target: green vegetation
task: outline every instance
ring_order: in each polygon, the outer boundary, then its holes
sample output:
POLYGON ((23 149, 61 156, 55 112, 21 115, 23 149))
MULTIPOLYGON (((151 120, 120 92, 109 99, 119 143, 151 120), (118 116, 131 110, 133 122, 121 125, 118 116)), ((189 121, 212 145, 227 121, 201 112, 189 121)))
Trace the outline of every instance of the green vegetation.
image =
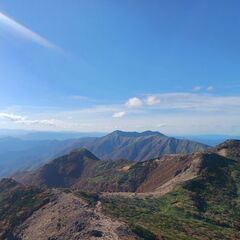
POLYGON ((123 189, 127 189, 127 191, 131 191, 132 192, 136 191, 139 186, 143 183, 147 176, 153 169, 157 167, 157 165, 155 161, 153 160, 148 160, 150 161, 141 162, 134 164, 125 175, 124 174, 120 180, 119 178, 119 183, 118 183, 123 189))
POLYGON ((130 227, 133 232, 134 233, 138 236, 138 240, 156 240, 157 238, 157 236, 150 231, 146 229, 139 225, 134 224, 130 224, 130 227))
POLYGON ((150 160, 145 162, 141 162, 134 164, 131 162, 124 160, 120 161, 99 161, 96 165, 91 176, 87 179, 86 184, 82 187, 88 191, 98 191, 103 192, 107 191, 112 192, 134 192, 141 184, 145 180, 147 176, 156 166, 156 161, 150 160), (124 170, 124 167, 129 167, 127 171, 124 170))
POLYGON ((91 193, 87 192, 89 193, 82 191, 78 192, 74 192, 74 193, 76 196, 81 198, 88 202, 88 203, 91 207, 95 206, 95 205, 99 199, 99 195, 96 193, 91 193))
MULTIPOLYGON (((221 157, 216 155, 215 158, 206 158, 202 164, 207 164, 207 168, 203 171, 201 177, 197 178, 177 187, 171 192, 160 198, 127 198, 116 196, 106 197, 101 199, 106 213, 126 221, 131 225, 139 226, 158 236, 168 240, 174 240, 213 239, 239 239, 240 233, 240 163, 232 160, 221 157)), ((150 239, 146 237, 142 239, 150 239)))

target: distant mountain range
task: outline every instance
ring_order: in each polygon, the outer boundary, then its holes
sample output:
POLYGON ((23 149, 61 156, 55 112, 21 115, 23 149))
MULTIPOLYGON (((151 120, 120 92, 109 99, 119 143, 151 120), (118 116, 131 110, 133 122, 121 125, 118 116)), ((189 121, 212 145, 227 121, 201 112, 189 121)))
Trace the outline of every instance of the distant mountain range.
POLYGON ((38 141, 45 140, 63 140, 76 139, 84 137, 98 137, 106 135, 105 133, 97 132, 76 132, 64 131, 60 132, 54 131, 32 131, 16 129, 0 129, 0 137, 12 137, 24 140, 34 140, 38 141))
MULTIPOLYGON (((240 232, 239 224, 240 218, 240 140, 229 140, 213 148, 208 149, 204 152, 185 154, 173 154, 161 156, 155 159, 138 162, 123 160, 113 161, 101 160, 86 149, 80 149, 51 161, 35 171, 15 175, 15 179, 25 185, 20 185, 13 180, 5 179, 0 182, 0 217, 0 232, 5 232, 4 237, 9 236, 17 238, 23 236, 27 239, 37 234, 39 240, 54 237, 61 240, 66 236, 70 239, 90 239, 91 234, 98 234, 99 239, 107 239, 108 234, 113 239, 150 239, 154 240, 163 239, 172 240, 176 239, 183 240, 187 239, 191 240, 208 238, 213 240, 224 239, 239 240, 240 232), (94 230, 85 226, 75 229, 74 224, 79 218, 81 223, 90 219, 84 209, 90 214, 98 214, 98 218, 92 217, 94 230), (117 225, 125 229, 124 231, 114 227, 110 229, 105 227, 106 221, 115 226, 106 216, 119 221, 117 225), (20 216, 17 222, 14 218, 16 212, 20 216), (51 219, 51 221, 43 221, 43 219, 51 219), (123 222, 127 223, 127 227, 123 222), (40 233, 44 230, 44 234, 40 233)), ((131 133, 132 138, 140 135, 131 133)), ((148 132, 142 135, 149 136, 148 132)), ((122 134, 126 137, 126 133, 122 134)))
POLYGON ((8 176, 16 171, 21 170, 26 170, 26 169, 30 170, 35 168, 58 156, 57 153, 62 151, 66 147, 74 142, 73 140, 58 141, 54 140, 37 141, 25 140, 20 139, 11 137, 7 137, 3 138, 0 138, 0 177, 8 176))
POLYGON ((236 136, 230 135, 220 135, 214 134, 216 135, 210 134, 212 135, 186 135, 178 136, 179 138, 184 139, 200 142, 213 147, 229 139, 240 139, 240 136, 234 135, 236 136))
POLYGON ((32 170, 57 157, 68 153, 75 149, 81 148, 85 148, 89 150, 99 158, 106 160, 110 160, 125 159, 133 161, 142 161, 160 156, 164 154, 185 153, 197 152, 206 150, 209 146, 192 141, 179 139, 168 137, 158 132, 147 131, 142 133, 132 132, 115 131, 114 132, 102 137, 86 137, 78 139, 62 140, 29 140, 10 137, 0 138, 0 177, 8 176, 17 171, 32 170))
POLYGON ((83 147, 87 149, 100 158, 104 160, 110 160, 125 159, 133 161, 143 161, 148 159, 155 158, 159 156, 164 154, 185 153, 197 152, 206 150, 208 146, 197 142, 173 138, 162 134, 158 132, 146 131, 141 133, 135 132, 131 132, 115 131, 103 137, 92 139, 91 141, 85 142, 85 140, 80 140, 75 142, 71 147, 75 149, 83 147))
MULTIPOLYGON (((7 137, 11 137, 18 138, 24 140, 61 140, 78 139, 84 137, 101 137, 107 135, 107 133, 99 132, 85 132, 57 131, 35 131, 16 129, 0 129, 0 138, 7 137)), ((203 135, 186 135, 181 135, 173 136, 173 137, 181 139, 185 139, 194 141, 202 143, 207 145, 214 146, 229 139, 240 139, 240 136, 228 135, 213 134, 203 135)))

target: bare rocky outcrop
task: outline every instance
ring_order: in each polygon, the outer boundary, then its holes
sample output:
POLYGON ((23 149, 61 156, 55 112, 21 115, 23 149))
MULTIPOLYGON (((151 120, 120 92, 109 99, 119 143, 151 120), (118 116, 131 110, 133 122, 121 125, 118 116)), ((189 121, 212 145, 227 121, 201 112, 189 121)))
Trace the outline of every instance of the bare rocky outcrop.
POLYGON ((236 140, 232 139, 231 140, 227 140, 224 142, 216 146, 216 147, 209 150, 210 152, 214 152, 224 157, 232 158, 233 159, 239 161, 240 157, 240 140, 236 140))
POLYGON ((90 207, 87 202, 76 196, 72 192, 66 193, 60 190, 52 189, 56 198, 35 212, 22 224, 16 229, 14 235, 23 240, 30 240, 34 239, 43 240, 64 240, 68 239, 75 240, 92 240, 96 239, 115 240, 135 239, 135 235, 131 231, 126 224, 120 221, 114 221, 101 212, 100 201, 95 208, 90 207))

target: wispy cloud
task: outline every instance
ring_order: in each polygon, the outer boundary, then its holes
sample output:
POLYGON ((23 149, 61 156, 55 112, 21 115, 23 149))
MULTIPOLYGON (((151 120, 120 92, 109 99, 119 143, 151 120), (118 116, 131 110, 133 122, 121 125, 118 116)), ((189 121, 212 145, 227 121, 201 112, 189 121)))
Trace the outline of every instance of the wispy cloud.
POLYGON ((212 112, 218 111, 223 113, 228 111, 235 112, 240 112, 240 96, 218 96, 211 94, 207 94, 180 92, 173 93, 155 94, 152 100, 155 104, 149 104, 143 99, 139 98, 139 101, 147 103, 141 108, 146 110, 153 107, 157 110, 166 110, 170 111, 175 110, 183 111, 212 112))
POLYGON ((33 125, 45 125, 55 127, 59 126, 58 125, 59 121, 54 119, 49 119, 45 120, 47 119, 41 120, 30 120, 26 119, 22 121, 18 121, 16 122, 20 124, 33 125))
POLYGON ((158 126, 156 127, 161 128, 166 127, 168 125, 165 123, 160 123, 156 125, 158 126))
POLYGON ((69 97, 74 100, 81 100, 82 101, 89 100, 89 98, 85 96, 79 95, 73 95, 69 97))
POLYGON ((212 91, 214 89, 213 86, 209 86, 205 89, 208 91, 212 91))
POLYGON ((35 120, 37 119, 32 120, 27 118, 28 117, 12 114, 1 112, 0 113, 0 119, 5 119, 13 122, 18 124, 35 125, 45 125, 57 127, 59 122, 58 120, 54 119, 49 119, 35 120))
POLYGON ((9 120, 14 122, 23 121, 25 120, 25 117, 19 115, 11 114, 0 112, 0 118, 9 120))
POLYGON ((148 96, 146 100, 145 99, 146 104, 151 106, 154 105, 158 104, 160 101, 156 96, 148 96))
POLYGON ((126 112, 122 111, 121 112, 117 112, 113 114, 113 117, 116 118, 121 118, 125 116, 126 114, 126 112))
POLYGON ((133 104, 135 107, 129 107, 125 102, 114 104, 111 103, 103 105, 94 105, 90 107, 83 107, 75 109, 71 109, 64 111, 60 109, 55 109, 47 110, 41 109, 41 113, 38 111, 19 109, 15 111, 22 114, 13 114, 14 110, 1 110, 0 115, 0 119, 6 119, 2 123, 13 128, 17 125, 22 124, 23 128, 28 129, 51 129, 58 130, 97 131, 108 132, 117 129, 127 130, 127 131, 152 129, 153 130, 159 130, 163 129, 165 134, 174 133, 172 134, 201 133, 228 133, 240 134, 240 96, 229 96, 217 95, 210 93, 170 92, 172 93, 157 93, 135 97, 140 104, 133 104), (154 96, 154 104, 147 104, 146 100, 150 96, 154 96), (112 121, 114 117, 118 121, 112 121))
POLYGON ((203 87, 201 86, 194 86, 193 89, 193 91, 197 92, 198 91, 202 90, 203 87))
POLYGON ((19 23, 13 19, 4 14, 0 12, 0 27, 3 27, 10 31, 11 31, 25 38, 26 39, 36 43, 46 48, 55 49, 60 50, 57 46, 52 43, 45 38, 41 36, 25 26, 19 23))
POLYGON ((213 90, 214 88, 214 87, 210 85, 210 86, 205 87, 207 86, 194 86, 192 90, 195 92, 204 91, 208 91, 209 92, 213 90))

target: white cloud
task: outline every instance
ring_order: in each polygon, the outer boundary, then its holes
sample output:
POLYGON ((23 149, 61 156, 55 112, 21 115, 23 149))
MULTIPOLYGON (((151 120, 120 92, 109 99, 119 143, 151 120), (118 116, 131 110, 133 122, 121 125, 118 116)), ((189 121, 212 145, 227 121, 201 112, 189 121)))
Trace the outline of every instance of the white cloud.
POLYGON ((193 91, 197 92, 203 90, 209 91, 209 92, 213 90, 214 89, 213 86, 201 87, 203 86, 194 86, 193 89, 193 91))
POLYGON ((160 123, 158 124, 157 125, 158 128, 166 127, 168 125, 164 123, 160 123))
POLYGON ((158 94, 154 94, 159 101, 154 107, 146 104, 145 98, 136 97, 142 103, 141 108, 131 108, 127 105, 115 104, 98 105, 88 108, 77 109, 73 111, 57 112, 50 115, 46 113, 45 118, 56 118, 66 122, 66 116, 71 116, 71 120, 68 120, 70 130, 89 131, 112 131, 115 127, 115 122, 109 117, 110 113, 113 117, 122 117, 121 121, 117 124, 119 129, 131 131, 138 130, 140 131, 149 129, 154 130, 158 130, 164 127, 164 132, 169 133, 180 133, 203 132, 205 133, 210 132, 212 133, 217 131, 211 129, 214 123, 214 122, 219 125, 222 131, 229 132, 229 126, 240 122, 240 96, 219 96, 211 94, 207 94, 180 92, 171 92, 173 93, 158 94), (121 116, 125 114, 119 112, 125 112, 129 116, 127 118, 121 116), (142 126, 138 128, 135 126, 142 126), (201 127, 196 126, 201 125, 201 127))
POLYGON ((53 49, 57 49, 59 48, 43 37, 24 26, 11 18, 0 12, 0 27, 4 27, 8 30, 13 32, 25 38, 26 39, 36 43, 44 47, 53 49))
POLYGON ((126 106, 132 108, 136 107, 140 107, 143 103, 141 99, 136 97, 132 97, 134 98, 130 98, 126 103, 126 106))
POLYGON ((25 120, 25 117, 17 115, 11 114, 0 112, 0 118, 9 120, 14 122, 23 121, 25 120))
POLYGON ((195 92, 202 90, 202 86, 194 86, 193 89, 193 91, 197 91, 195 92))
POLYGON ((155 96, 148 96, 146 100, 145 99, 146 104, 152 106, 150 105, 155 105, 159 103, 161 101, 155 96))
POLYGON ((121 112, 117 112, 113 114, 113 117, 116 118, 121 118, 125 116, 126 114, 126 112, 122 111, 121 112))
POLYGON ((213 86, 209 86, 205 89, 208 91, 212 91, 214 89, 213 86))
POLYGON ((156 95, 162 104, 158 104, 155 108, 159 110, 168 110, 169 113, 174 110, 183 111, 188 111, 205 112, 212 113, 216 111, 221 113, 226 112, 231 112, 233 113, 240 112, 240 96, 218 96, 210 94, 184 93, 172 93, 160 94, 156 95))
POLYGON ((146 97, 138 98, 142 104, 140 108, 130 108, 124 104, 113 104, 97 105, 90 107, 63 111, 56 108, 46 108, 46 112, 42 107, 40 112, 38 108, 23 109, 24 107, 16 110, 9 108, 0 110, 0 118, 8 121, 0 121, 0 126, 7 128, 15 128, 17 124, 21 124, 22 128, 26 129, 51 130, 55 124, 54 130, 87 131, 92 131, 109 132, 117 128, 128 131, 134 131, 155 130, 164 129, 165 134, 217 134, 240 134, 240 96, 223 96, 210 93, 206 94, 201 93, 173 92, 162 94, 154 94, 159 101, 159 103, 152 106, 146 104, 146 97), (7 114, 10 112, 24 112, 27 117, 11 114, 7 114), (111 117, 119 117, 116 128, 116 121, 111 117), (123 117, 125 112, 128 117, 123 117))
POLYGON ((30 125, 44 125, 56 127, 58 126, 58 121, 54 119, 40 120, 30 120, 26 119, 22 121, 16 121, 16 123, 30 125))
POLYGON ((154 96, 150 96, 146 99, 134 98, 129 100, 126 105, 129 107, 132 106, 136 107, 141 105, 142 106, 139 112, 148 111, 153 111, 153 108, 150 107, 154 105, 154 110, 166 110, 169 112, 177 110, 178 111, 186 111, 209 112, 230 112, 228 111, 235 112, 240 112, 240 96, 221 96, 210 94, 199 93, 177 92, 171 92, 173 93, 155 94, 154 96))
POLYGON ((28 118, 23 116, 12 114, 1 112, 0 113, 0 119, 5 119, 13 122, 18 124, 35 125, 43 125, 54 126, 58 126, 59 121, 55 119, 51 119, 35 120, 28 119, 28 118))

